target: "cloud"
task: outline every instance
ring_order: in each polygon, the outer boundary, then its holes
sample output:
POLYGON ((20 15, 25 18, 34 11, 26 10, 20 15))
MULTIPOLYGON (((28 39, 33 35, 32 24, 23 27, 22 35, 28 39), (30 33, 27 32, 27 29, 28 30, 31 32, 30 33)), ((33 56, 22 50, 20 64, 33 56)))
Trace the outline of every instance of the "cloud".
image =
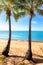
POLYGON ((32 21, 32 24, 37 24, 37 22, 36 21, 32 21))
POLYGON ((3 30, 8 30, 8 24, 4 22, 1 22, 0 20, 0 28, 1 32, 3 30))
POLYGON ((28 31, 28 27, 24 26, 23 27, 19 26, 12 26, 12 28, 10 29, 17 31, 28 31))
MULTIPOLYGON (((14 31, 19 31, 24 30, 22 31, 28 30, 28 27, 24 26, 14 25, 11 24, 11 29, 12 31, 16 30, 14 31)), ((6 22, 1 22, 0 20, 0 31, 8 30, 7 31, 9 30, 9 24, 6 22)))

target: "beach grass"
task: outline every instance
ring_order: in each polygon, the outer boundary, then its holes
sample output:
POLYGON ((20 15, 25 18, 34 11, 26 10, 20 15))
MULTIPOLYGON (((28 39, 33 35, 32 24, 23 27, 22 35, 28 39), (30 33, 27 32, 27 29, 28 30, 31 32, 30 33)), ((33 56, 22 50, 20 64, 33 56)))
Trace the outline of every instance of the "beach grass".
POLYGON ((0 65, 3 65, 4 56, 2 55, 0 55, 0 65))
POLYGON ((6 56, 0 55, 0 61, 4 61, 3 60, 5 57, 6 56))
POLYGON ((27 64, 23 62, 19 63, 21 62, 17 63, 17 65, 27 65, 27 64))

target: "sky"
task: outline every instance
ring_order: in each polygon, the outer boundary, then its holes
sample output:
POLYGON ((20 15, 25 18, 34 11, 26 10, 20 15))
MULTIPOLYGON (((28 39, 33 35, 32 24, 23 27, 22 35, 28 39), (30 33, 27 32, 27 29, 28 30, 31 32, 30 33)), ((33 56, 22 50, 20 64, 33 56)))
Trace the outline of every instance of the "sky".
MULTIPOLYGON (((30 19, 29 15, 27 15, 18 19, 18 22, 16 22, 14 18, 13 17, 12 15, 11 17, 11 27, 12 31, 28 31, 29 29, 29 19, 30 19)), ((40 15, 36 13, 36 15, 37 16, 33 17, 32 22, 31 26, 32 25, 31 27, 32 31, 43 31, 43 16, 40 16, 40 15)), ((2 12, 0 15, 0 31, 8 31, 9 30, 9 26, 8 21, 6 23, 6 16, 5 12, 2 12)))

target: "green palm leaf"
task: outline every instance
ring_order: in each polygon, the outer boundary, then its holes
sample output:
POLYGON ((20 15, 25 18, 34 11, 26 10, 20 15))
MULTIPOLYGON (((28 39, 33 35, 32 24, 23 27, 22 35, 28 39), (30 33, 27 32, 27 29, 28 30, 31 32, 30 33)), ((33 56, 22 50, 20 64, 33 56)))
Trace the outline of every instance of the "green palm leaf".
POLYGON ((41 15, 43 16, 43 10, 39 9, 37 9, 37 12, 41 15))
POLYGON ((15 14, 13 14, 16 21, 17 23, 17 20, 21 17, 25 16, 25 12, 20 12, 16 13, 12 12, 15 14))

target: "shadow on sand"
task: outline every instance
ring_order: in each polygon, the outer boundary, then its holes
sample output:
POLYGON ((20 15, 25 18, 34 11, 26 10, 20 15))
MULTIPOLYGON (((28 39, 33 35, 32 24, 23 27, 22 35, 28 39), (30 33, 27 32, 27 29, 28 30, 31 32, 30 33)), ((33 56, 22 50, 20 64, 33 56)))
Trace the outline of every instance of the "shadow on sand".
POLYGON ((9 55, 9 57, 20 58, 24 58, 24 56, 13 55, 9 55))
MULTIPOLYGON (((34 60, 36 64, 39 63, 43 63, 43 56, 38 55, 34 54, 33 55, 41 58, 33 58, 33 62, 34 60)), ((26 58, 23 56, 11 55, 9 55, 9 57, 20 58, 24 59, 24 57, 26 61, 26 58)))
POLYGON ((35 54, 33 54, 33 56, 37 56, 38 57, 43 58, 43 56, 35 54))
POLYGON ((37 56, 37 58, 33 58, 33 60, 37 63, 43 63, 43 56, 35 54, 33 54, 33 56, 37 56))
POLYGON ((33 58, 33 60, 37 63, 43 63, 43 59, 33 58))

